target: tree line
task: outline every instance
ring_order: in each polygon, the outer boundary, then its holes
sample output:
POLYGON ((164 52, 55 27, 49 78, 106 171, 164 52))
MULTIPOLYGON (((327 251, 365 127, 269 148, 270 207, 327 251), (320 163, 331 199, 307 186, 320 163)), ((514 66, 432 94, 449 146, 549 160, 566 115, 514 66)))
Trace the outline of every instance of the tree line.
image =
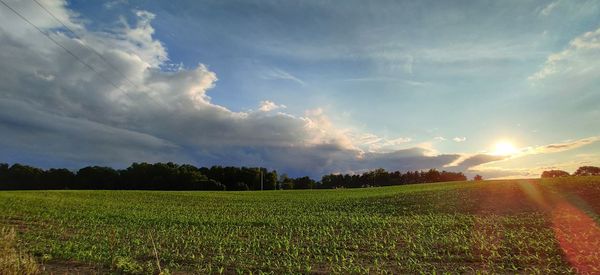
POLYGON ((376 186, 388 186, 410 184, 455 181, 463 181, 467 180, 466 176, 460 172, 437 171, 436 169, 431 169, 427 171, 416 171, 403 173, 399 171, 389 172, 383 169, 378 169, 358 175, 342 174, 332 174, 324 176, 321 181, 322 188, 354 188, 376 186))
POLYGON ((0 164, 0 190, 63 189, 125 190, 247 190, 260 188, 260 174, 263 173, 265 189, 274 189, 274 180, 276 173, 263 168, 231 167, 224 167, 216 166, 209 168, 199 168, 187 164, 181 165, 170 163, 134 163, 126 169, 117 170, 110 167, 96 166, 90 166, 82 168, 75 172, 63 168, 43 170, 35 167, 19 164, 0 164))
MULTIPOLYGON (((45 170, 35 167, 16 163, 10 166, 5 163, 0 163, 0 190, 72 189, 117 190, 250 190, 301 189, 354 188, 426 183, 431 182, 462 181, 468 180, 462 172, 439 171, 433 168, 427 171, 390 172, 383 169, 378 169, 365 172, 361 174, 331 174, 323 176, 320 181, 316 181, 307 176, 294 178, 286 175, 278 175, 277 171, 259 167, 230 167, 216 166, 199 168, 188 164, 181 165, 169 162, 167 163, 134 163, 130 166, 121 170, 100 166, 88 166, 75 171, 62 168, 54 168, 45 170)), ((559 170, 543 171, 541 178, 550 178, 570 176, 600 176, 600 167, 590 166, 581 166, 572 175, 565 171, 559 170)), ((482 180, 481 176, 477 175, 473 180, 482 180)))
POLYGON ((4 163, 0 163, 0 190, 76 189, 81 190, 89 189, 94 190, 259 190, 292 189, 347 188, 353 188, 450 181, 463 181, 467 178, 461 173, 442 171, 431 169, 427 171, 417 171, 403 173, 399 171, 389 172, 383 169, 378 169, 360 174, 331 174, 323 176, 321 181, 316 181, 307 176, 295 178, 289 177, 285 174, 278 176, 277 172, 259 167, 228 167, 216 166, 199 168, 188 164, 181 165, 170 162, 166 163, 134 163, 130 166, 120 170, 102 166, 87 166, 74 172, 63 168, 54 168, 45 170, 35 167, 16 163, 10 166, 4 163))
POLYGON ((600 176, 600 167, 590 166, 582 166, 577 169, 572 175, 565 171, 561 170, 551 170, 545 171, 541 174, 541 178, 554 178, 558 177, 579 176, 600 176))

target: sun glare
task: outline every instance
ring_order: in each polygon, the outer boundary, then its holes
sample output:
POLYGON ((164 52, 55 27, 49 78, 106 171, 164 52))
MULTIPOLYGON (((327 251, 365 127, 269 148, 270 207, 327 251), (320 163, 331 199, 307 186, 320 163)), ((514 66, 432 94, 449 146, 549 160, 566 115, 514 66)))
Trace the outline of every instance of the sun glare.
POLYGON ((507 141, 500 141, 495 144, 495 148, 493 152, 492 153, 493 155, 506 156, 516 154, 518 151, 512 143, 507 141))

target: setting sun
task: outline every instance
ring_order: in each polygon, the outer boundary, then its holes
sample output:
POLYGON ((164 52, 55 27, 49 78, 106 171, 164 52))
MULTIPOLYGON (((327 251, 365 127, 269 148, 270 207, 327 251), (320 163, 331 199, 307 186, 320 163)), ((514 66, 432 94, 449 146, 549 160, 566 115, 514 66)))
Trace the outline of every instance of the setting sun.
POLYGON ((495 144, 495 148, 492 154, 495 155, 505 156, 512 155, 518 152, 518 151, 512 143, 507 141, 500 141, 495 144))

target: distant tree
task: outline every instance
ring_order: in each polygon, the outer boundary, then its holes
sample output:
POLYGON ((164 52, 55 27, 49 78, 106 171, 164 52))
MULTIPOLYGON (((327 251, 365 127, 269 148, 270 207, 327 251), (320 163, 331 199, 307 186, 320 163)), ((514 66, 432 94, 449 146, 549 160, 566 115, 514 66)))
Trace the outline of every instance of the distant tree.
POLYGON ((386 186, 391 185, 390 179, 390 175, 386 170, 382 168, 379 168, 372 171, 370 171, 369 176, 372 177, 372 181, 363 186, 365 187, 372 186, 386 186))
POLYGON ((278 184, 279 182, 280 189, 287 190, 294 189, 294 182, 292 178, 288 177, 288 175, 284 173, 279 178, 278 184))
POLYGON ((435 169, 430 169, 430 170, 426 172, 424 176, 425 178, 425 182, 439 182, 440 180, 441 174, 435 169))
POLYGON ((543 171, 542 175, 541 173, 541 178, 549 178, 562 177, 566 177, 571 175, 567 172, 562 170, 550 170, 548 171, 543 171))
POLYGON ((264 169, 263 181, 264 179, 264 190, 273 190, 277 189, 278 177, 278 175, 277 171, 273 170, 274 171, 268 171, 267 169, 263 168, 261 168, 264 169))
POLYGON ((576 176, 596 176, 600 175, 600 167, 590 166, 581 166, 583 167, 579 167, 573 175, 576 176))
POLYGON ((401 173, 400 171, 390 172, 380 168, 378 169, 366 172, 360 175, 338 174, 330 174, 322 177, 320 187, 323 188, 355 188, 373 186, 385 186, 420 183, 451 181, 463 181, 467 180, 466 176, 460 172, 437 171, 435 168, 424 172, 420 171, 401 173))
POLYGON ((74 187, 76 189, 118 189, 118 183, 120 175, 119 172, 114 169, 109 167, 93 166, 89 166, 81 169, 77 172, 76 177, 76 183, 74 187))
POLYGON ((474 176, 473 180, 476 181, 482 181, 483 179, 484 178, 480 175, 478 174, 474 176))
POLYGON ((10 166, 6 163, 0 163, 0 175, 4 175, 2 174, 7 173, 10 166))
POLYGON ((321 186, 324 188, 336 188, 334 187, 335 181, 335 179, 337 175, 331 174, 330 175, 326 175, 322 176, 321 181, 321 186))
POLYGON ((199 169, 191 165, 182 165, 177 168, 176 180, 180 185, 178 190, 225 190, 226 186, 212 179, 209 179, 207 176, 203 175, 199 169))
POLYGON ((209 168, 203 167, 198 170, 209 178, 219 182, 226 186, 227 190, 237 190, 241 187, 237 183, 243 183, 251 190, 261 190, 261 172, 263 182, 262 186, 266 190, 276 189, 277 181, 277 171, 268 171, 267 169, 258 167, 231 167, 213 166, 209 168))
POLYGON ((118 189, 164 190, 226 190, 225 186, 214 179, 210 179, 202 173, 202 170, 192 165, 185 164, 181 165, 170 163, 157 163, 153 164, 143 163, 134 163, 125 170, 120 171, 121 178, 119 183, 120 185, 118 189))
POLYGON ((8 189, 9 171, 9 165, 6 163, 0 163, 0 190, 4 190, 8 189))
MULTIPOLYGON (((0 189, 8 190, 17 189, 98 189, 163 190, 260 190, 261 186, 266 190, 277 189, 352 188, 395 185, 447 181, 459 181, 466 180, 465 174, 458 172, 439 171, 435 169, 403 173, 399 171, 389 172, 381 168, 365 172, 361 174, 336 174, 324 175, 318 183, 309 177, 290 178, 285 174, 278 178, 278 172, 259 167, 226 167, 218 166, 198 168, 192 165, 186 164, 181 165, 169 162, 167 163, 134 163, 126 169, 118 170, 109 167, 93 166, 85 167, 74 173, 66 169, 50 169, 46 171, 34 167, 18 164, 10 165, 0 163, 0 189)), ((580 174, 595 174, 593 170, 588 169, 580 174)))
POLYGON ((440 181, 444 182, 451 181, 465 181, 468 179, 467 178, 464 174, 460 172, 456 173, 454 172, 450 172, 442 171, 440 175, 440 181))
POLYGON ((74 188, 75 178, 75 174, 69 170, 64 168, 54 169, 45 170, 42 181, 44 182, 44 186, 48 189, 70 189, 74 188))
POLYGON ((9 168, 7 172, 7 178, 4 187, 11 190, 23 190, 40 189, 41 185, 41 179, 44 173, 44 170, 31 166, 23 165, 16 163, 9 168))
POLYGON ((293 183, 294 189, 311 189, 315 188, 316 182, 308 177, 309 176, 305 176, 303 177, 297 178, 293 180, 293 183))

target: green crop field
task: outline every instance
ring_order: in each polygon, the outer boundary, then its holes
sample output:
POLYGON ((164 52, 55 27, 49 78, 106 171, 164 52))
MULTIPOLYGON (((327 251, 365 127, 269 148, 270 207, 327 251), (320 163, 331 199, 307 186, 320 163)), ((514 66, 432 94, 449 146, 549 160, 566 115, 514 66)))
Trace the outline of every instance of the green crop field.
POLYGON ((443 183, 360 189, 288 191, 219 192, 57 191, 0 191, 0 226, 4 235, 0 240, 0 271, 21 268, 17 273, 24 273, 28 270, 44 272, 153 273, 245 273, 413 273, 422 272, 555 273, 600 272, 600 177, 569 177, 558 179, 443 183), (37 267, 22 267, 33 262, 37 267))

